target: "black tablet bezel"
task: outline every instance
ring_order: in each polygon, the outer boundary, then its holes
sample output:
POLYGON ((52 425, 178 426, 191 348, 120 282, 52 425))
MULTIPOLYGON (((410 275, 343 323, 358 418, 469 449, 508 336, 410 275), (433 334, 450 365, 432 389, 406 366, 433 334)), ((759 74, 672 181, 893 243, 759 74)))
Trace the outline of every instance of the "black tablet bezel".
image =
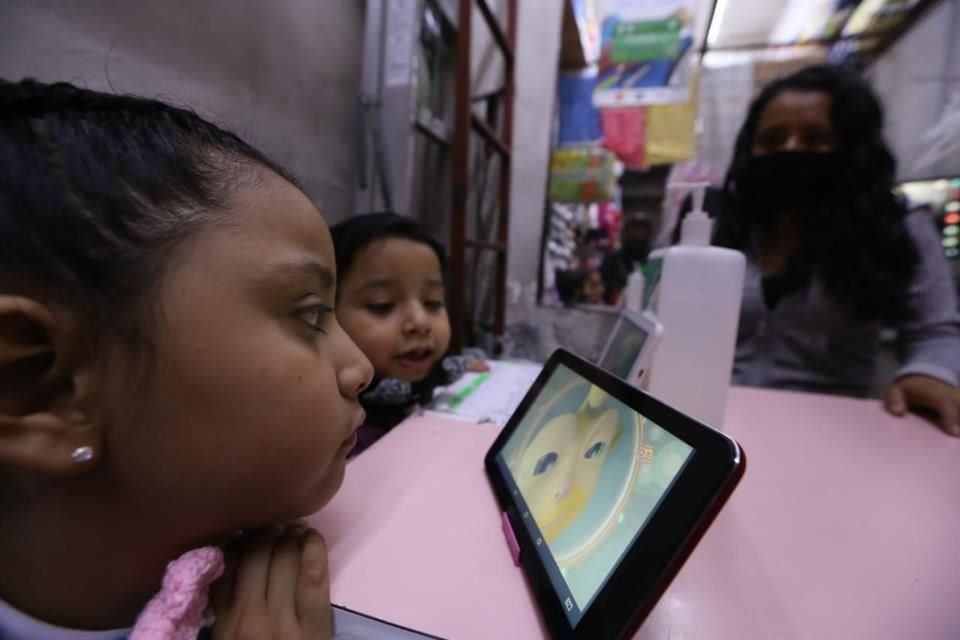
POLYGON ((739 480, 745 470, 745 455, 733 439, 681 413, 592 364, 562 349, 553 354, 513 415, 485 456, 486 472, 502 510, 508 515, 520 546, 520 561, 551 637, 557 640, 590 640, 625 637, 639 627, 739 480), (694 448, 689 460, 640 535, 628 549, 622 561, 596 596, 575 627, 571 626, 545 567, 535 549, 533 537, 524 524, 517 505, 513 500, 496 458, 545 384, 559 365, 564 365, 694 448))

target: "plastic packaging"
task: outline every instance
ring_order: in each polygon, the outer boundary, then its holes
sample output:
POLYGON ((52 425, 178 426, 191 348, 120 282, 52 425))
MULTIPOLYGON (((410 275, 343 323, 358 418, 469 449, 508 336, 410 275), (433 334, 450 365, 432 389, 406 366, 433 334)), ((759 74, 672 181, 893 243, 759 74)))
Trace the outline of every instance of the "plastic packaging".
POLYGON ((654 355, 648 381, 648 390, 654 396, 717 429, 722 427, 731 377, 743 289, 745 258, 739 251, 709 246, 713 223, 702 209, 705 183, 694 186, 694 208, 683 220, 680 245, 653 252, 650 257, 652 272, 659 274, 659 282, 648 281, 648 286, 657 287, 652 297, 653 312, 664 326, 664 334, 654 355))

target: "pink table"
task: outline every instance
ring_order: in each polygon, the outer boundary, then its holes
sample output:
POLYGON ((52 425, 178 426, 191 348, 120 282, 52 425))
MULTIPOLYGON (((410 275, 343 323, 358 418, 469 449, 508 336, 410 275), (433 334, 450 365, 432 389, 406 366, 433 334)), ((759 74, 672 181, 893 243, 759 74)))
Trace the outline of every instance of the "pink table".
MULTIPOLYGON (((960 638, 960 440, 950 438, 917 418, 897 419, 887 416, 877 402, 736 388, 731 393, 726 428, 748 451, 748 470, 739 487, 636 636, 643 639, 804 638, 960 638)), ((350 464, 344 488, 331 505, 311 520, 326 534, 331 551, 333 602, 442 637, 516 639, 544 637, 544 632, 522 574, 512 563, 500 529, 499 513, 482 468, 483 456, 498 432, 495 427, 424 417, 408 421, 350 464)))

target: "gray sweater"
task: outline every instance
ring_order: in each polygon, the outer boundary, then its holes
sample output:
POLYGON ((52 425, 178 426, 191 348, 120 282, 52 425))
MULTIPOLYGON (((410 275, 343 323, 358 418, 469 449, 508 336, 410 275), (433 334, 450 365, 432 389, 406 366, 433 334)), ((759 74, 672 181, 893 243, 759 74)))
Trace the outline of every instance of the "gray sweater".
MULTIPOLYGON (((733 384, 858 396, 867 396, 873 379, 881 326, 879 322, 864 323, 855 319, 827 295, 820 283, 815 278, 808 287, 784 296, 772 311, 766 307, 762 290, 762 277, 758 266, 748 257, 733 376, 733 384)), ((926 211, 914 211, 907 216, 906 225, 916 244, 920 258, 909 294, 909 303, 914 312, 912 319, 897 326, 902 364, 894 379, 911 374, 924 374, 958 387, 960 380, 960 315, 953 281, 931 218, 926 211)))

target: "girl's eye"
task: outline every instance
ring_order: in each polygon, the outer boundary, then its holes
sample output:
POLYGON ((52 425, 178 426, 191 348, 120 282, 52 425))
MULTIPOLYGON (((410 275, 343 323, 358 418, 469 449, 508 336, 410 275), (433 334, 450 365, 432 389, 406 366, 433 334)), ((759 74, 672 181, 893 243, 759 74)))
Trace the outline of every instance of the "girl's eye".
POLYGON ((298 317, 313 329, 318 332, 325 333, 321 327, 323 321, 327 316, 333 312, 332 308, 323 304, 317 304, 302 309, 297 312, 298 317))
POLYGON ((385 302, 383 303, 373 303, 366 305, 367 310, 372 313, 376 315, 386 315, 390 313, 394 308, 394 303, 390 302, 385 302))
POLYGON ((430 300, 423 302, 426 309, 432 312, 440 311, 445 307, 445 303, 441 300, 430 300))
POLYGON ((543 455, 537 462, 534 467, 533 476, 542 475, 551 469, 556 463, 558 459, 558 454, 552 451, 543 455))
POLYGON ((598 456, 603 452, 604 448, 604 443, 599 441, 588 448, 584 454, 584 458, 589 459, 594 458, 598 456))

